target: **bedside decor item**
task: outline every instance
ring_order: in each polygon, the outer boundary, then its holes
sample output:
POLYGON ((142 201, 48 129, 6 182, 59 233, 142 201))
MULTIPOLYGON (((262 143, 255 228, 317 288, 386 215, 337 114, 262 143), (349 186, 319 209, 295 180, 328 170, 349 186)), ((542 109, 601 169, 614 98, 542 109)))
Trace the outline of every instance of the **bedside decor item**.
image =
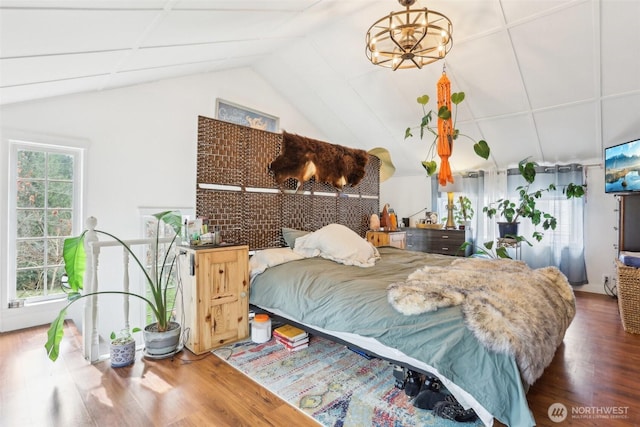
POLYGON ((471 220, 475 213, 471 201, 468 197, 462 195, 458 197, 456 206, 454 206, 454 216, 455 222, 459 224, 459 229, 463 230, 471 225, 471 220))
POLYGON ((461 180, 454 181, 452 177, 450 181, 443 186, 441 181, 440 184, 439 191, 447 194, 447 221, 445 227, 447 229, 455 229, 456 225, 454 219, 454 193, 463 191, 461 180))
POLYGON ((393 12, 375 22, 367 31, 365 52, 368 58, 373 64, 392 69, 422 68, 423 66, 444 58, 452 47, 452 23, 445 15, 426 8, 414 9, 409 8, 415 3, 415 0, 398 0, 401 5, 407 8, 403 11, 393 12))
POLYGON ((166 225, 171 227, 175 233, 171 241, 163 251, 155 250, 157 260, 151 260, 155 271, 150 273, 137 255, 122 239, 106 231, 95 229, 97 221, 93 217, 88 220, 88 228, 79 236, 65 239, 63 253, 64 263, 70 289, 68 296, 69 303, 61 310, 49 328, 47 341, 45 347, 49 358, 54 362, 59 356, 59 346, 64 334, 63 326, 68 307, 75 302, 86 297, 104 294, 116 294, 132 296, 143 300, 151 310, 155 319, 154 323, 146 326, 145 330, 153 326, 160 333, 165 332, 172 333, 177 327, 178 331, 172 350, 168 350, 166 343, 156 352, 147 345, 145 349, 146 354, 157 357, 173 355, 178 349, 180 334, 180 324, 172 321, 172 312, 169 302, 167 289, 171 282, 171 277, 177 260, 174 250, 176 240, 181 236, 182 218, 179 212, 165 211, 153 215, 157 220, 155 236, 155 248, 160 248, 160 227, 166 225), (101 291, 82 294, 86 262, 85 237, 89 232, 92 238, 96 238, 96 234, 103 234, 113 239, 119 243, 140 268, 151 296, 123 291, 101 291))
POLYGON ((376 214, 371 214, 370 218, 369 227, 370 230, 375 231, 379 230, 381 226, 380 217, 376 214))
POLYGON ((385 203, 384 207, 382 209, 382 214, 380 217, 380 230, 395 231, 397 228, 397 218, 395 225, 393 219, 395 216, 395 214, 389 205, 389 203, 385 203))
POLYGON ((269 316, 265 314, 256 314, 251 324, 251 340, 255 343, 265 343, 271 339, 271 328, 272 324, 269 316))

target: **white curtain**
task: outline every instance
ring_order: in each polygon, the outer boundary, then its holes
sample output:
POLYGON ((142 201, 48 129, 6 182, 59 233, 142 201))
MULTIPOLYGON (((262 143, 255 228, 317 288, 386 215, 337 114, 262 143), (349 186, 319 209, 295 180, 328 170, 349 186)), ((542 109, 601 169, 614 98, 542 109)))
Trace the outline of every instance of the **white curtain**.
MULTIPOLYGON (((576 164, 540 167, 536 168, 536 179, 532 191, 541 188, 547 188, 552 182, 558 189, 554 192, 544 192, 542 198, 537 201, 538 208, 555 216, 558 223, 556 230, 544 230, 538 225, 538 231, 544 232, 544 238, 539 242, 532 238, 534 228, 528 220, 521 221, 518 232, 533 244, 522 243, 519 254, 513 249, 508 250, 513 258, 517 255, 533 269, 548 266, 556 266, 567 276, 570 283, 576 285, 587 283, 583 236, 585 198, 577 198, 567 199, 563 190, 569 182, 578 185, 584 184, 583 166, 576 164)), ((478 247, 483 247, 484 243, 490 241, 496 242, 498 235, 495 217, 491 220, 482 212, 482 208, 491 202, 503 198, 518 199, 517 187, 526 183, 516 168, 505 171, 473 171, 462 174, 464 192, 455 196, 464 195, 470 199, 475 212, 471 225, 474 244, 478 247)), ((432 205, 438 208, 441 219, 446 216, 447 195, 438 193, 437 177, 432 178, 432 205)))
MULTIPOLYGON (((557 219, 557 226, 555 230, 549 229, 544 231, 540 224, 536 229, 544 233, 543 239, 539 242, 531 237, 535 229, 528 220, 521 221, 518 234, 523 236, 532 243, 532 247, 523 242, 521 249, 521 257, 531 268, 538 268, 548 266, 556 266, 565 274, 571 284, 576 285, 587 283, 585 259, 584 254, 584 198, 577 198, 567 199, 563 191, 569 183, 580 185, 584 183, 583 169, 582 165, 576 164, 536 167, 536 179, 530 190, 534 190, 546 188, 551 184, 556 185, 556 191, 543 192, 541 198, 537 200, 536 205, 541 211, 549 213, 557 219)), ((507 193, 509 198, 514 199, 518 197, 517 187, 526 183, 517 170, 517 169, 507 171, 507 193)))

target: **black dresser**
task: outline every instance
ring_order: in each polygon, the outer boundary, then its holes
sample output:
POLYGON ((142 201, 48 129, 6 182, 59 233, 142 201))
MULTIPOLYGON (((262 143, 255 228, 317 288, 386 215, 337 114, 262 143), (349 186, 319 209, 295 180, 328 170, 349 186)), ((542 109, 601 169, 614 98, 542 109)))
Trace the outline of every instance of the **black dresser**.
POLYGON ((472 252, 472 245, 468 246, 464 251, 460 249, 461 245, 466 241, 472 243, 471 230, 454 230, 423 228, 405 228, 406 234, 406 249, 408 250, 459 256, 469 256, 472 252))

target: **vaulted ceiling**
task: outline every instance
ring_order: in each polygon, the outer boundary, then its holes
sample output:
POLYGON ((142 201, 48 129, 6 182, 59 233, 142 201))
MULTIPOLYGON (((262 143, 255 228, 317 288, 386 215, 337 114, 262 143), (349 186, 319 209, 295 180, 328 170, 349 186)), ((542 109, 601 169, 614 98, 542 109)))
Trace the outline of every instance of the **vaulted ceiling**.
POLYGON ((453 47, 445 61, 439 61, 420 70, 392 70, 372 65, 364 54, 364 36, 372 22, 403 7, 393 0, 5 0, 0 2, 0 103, 4 105, 66 94, 98 91, 180 76, 249 66, 253 69, 306 116, 333 143, 368 149, 379 146, 388 148, 400 175, 422 173, 418 162, 426 157, 430 140, 403 139, 405 127, 420 124, 421 110, 415 99, 426 92, 435 100, 435 85, 445 65, 454 92, 465 91, 466 99, 458 110, 457 125, 461 132, 477 139, 486 139, 493 150, 488 162, 474 155, 469 141, 456 141, 452 166, 456 170, 510 166, 527 156, 544 163, 579 161, 601 162, 602 148, 640 136, 640 0, 419 0, 414 7, 427 7, 447 15, 453 23, 453 47))

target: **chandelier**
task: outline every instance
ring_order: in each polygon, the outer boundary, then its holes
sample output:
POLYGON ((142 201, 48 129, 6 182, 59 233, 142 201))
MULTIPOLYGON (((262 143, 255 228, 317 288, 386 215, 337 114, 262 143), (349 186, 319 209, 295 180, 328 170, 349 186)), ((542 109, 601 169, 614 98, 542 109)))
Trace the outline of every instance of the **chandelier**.
POLYGON ((452 23, 445 15, 426 9, 409 9, 417 0, 398 0, 401 5, 406 7, 406 11, 393 12, 375 22, 368 30, 366 36, 366 55, 373 64, 393 69, 420 68, 445 57, 452 47, 452 23))

